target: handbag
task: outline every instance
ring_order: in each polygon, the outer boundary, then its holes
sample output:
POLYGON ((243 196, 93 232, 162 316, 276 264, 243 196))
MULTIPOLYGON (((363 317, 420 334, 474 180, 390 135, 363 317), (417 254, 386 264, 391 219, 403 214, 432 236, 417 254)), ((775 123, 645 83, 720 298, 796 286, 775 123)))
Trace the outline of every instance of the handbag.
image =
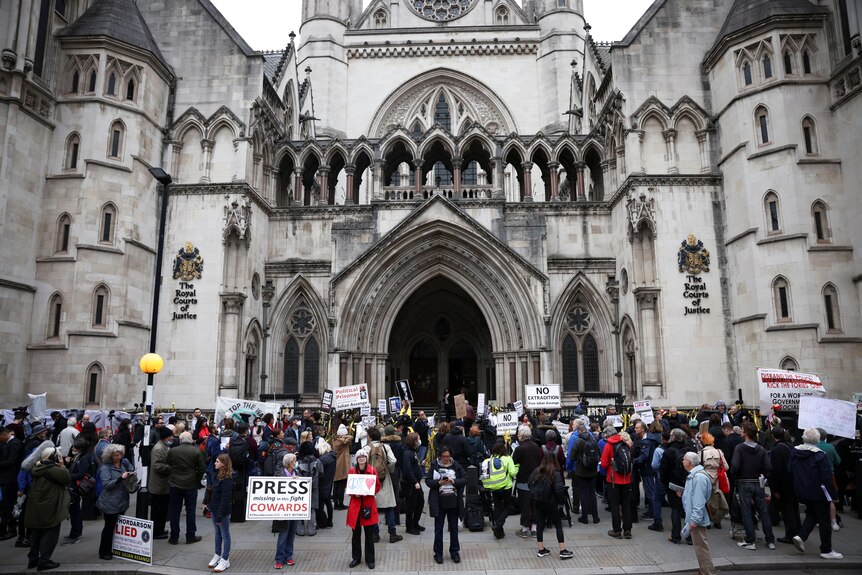
POLYGON ((372 515, 371 508, 366 506, 361 507, 361 511, 360 515, 362 520, 370 520, 372 515))
POLYGON ((82 495, 87 495, 93 492, 96 484, 96 479, 87 474, 82 477, 82 479, 76 481, 78 492, 82 495))
POLYGON ((133 494, 137 492, 140 488, 141 484, 134 472, 130 472, 124 481, 126 489, 129 494, 133 494))
POLYGON ((728 477, 725 469, 723 465, 719 465, 717 476, 717 485, 722 494, 729 494, 730 490, 730 486, 728 477))

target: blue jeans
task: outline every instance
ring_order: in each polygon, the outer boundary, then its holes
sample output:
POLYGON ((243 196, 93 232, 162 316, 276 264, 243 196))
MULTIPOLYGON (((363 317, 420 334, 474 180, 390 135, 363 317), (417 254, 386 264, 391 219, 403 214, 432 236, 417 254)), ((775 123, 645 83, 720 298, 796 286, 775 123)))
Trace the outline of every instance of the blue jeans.
POLYGON ((647 508, 649 515, 654 518, 655 516, 653 509, 654 503, 656 483, 656 475, 644 475, 641 477, 643 485, 645 505, 647 508))
POLYGON ((179 525, 180 516, 183 506, 185 506, 186 514, 186 541, 192 540, 196 534, 196 527, 195 514, 197 498, 197 489, 183 490, 170 486, 170 541, 178 541, 180 528, 179 525))
MULTIPOLYGON (((380 509, 377 511, 383 511, 385 514, 385 518, 389 534, 396 534, 396 523, 395 525, 397 507, 391 507, 393 508, 380 509)), ((379 524, 374 525, 374 532, 379 534, 379 524)))
POLYGON ((450 554, 461 552, 458 535, 458 528, 459 516, 457 507, 450 509, 439 509, 435 521, 435 535, 433 549, 435 556, 442 556, 443 548, 443 536, 444 522, 448 522, 450 540, 449 549, 450 554))
POLYGON ((286 521, 287 528, 279 531, 275 559, 275 563, 285 563, 288 559, 293 559, 294 547, 294 541, 298 524, 297 520, 286 521))
POLYGON ((420 470, 421 471, 423 478, 425 474, 425 470, 424 466, 427 455, 428 449, 429 449, 427 445, 423 446, 419 445, 418 456, 420 466, 420 470))
POLYGON ((758 480, 746 481, 737 482, 737 487, 739 495, 741 512, 743 524, 745 531, 745 543, 754 543, 756 540, 756 535, 754 523, 752 515, 752 506, 757 510, 762 526, 766 543, 774 543, 774 535, 772 529, 771 522, 765 501, 765 493, 758 480))
POLYGON ((664 498, 666 490, 662 482, 656 478, 654 485, 654 490, 651 509, 654 523, 658 524, 662 524, 662 502, 664 498))
POLYGON ((214 528, 214 540, 215 546, 214 550, 215 554, 226 560, 229 559, 231 543, 230 528, 230 516, 229 514, 222 517, 221 525, 217 524, 214 515, 212 520, 214 528))

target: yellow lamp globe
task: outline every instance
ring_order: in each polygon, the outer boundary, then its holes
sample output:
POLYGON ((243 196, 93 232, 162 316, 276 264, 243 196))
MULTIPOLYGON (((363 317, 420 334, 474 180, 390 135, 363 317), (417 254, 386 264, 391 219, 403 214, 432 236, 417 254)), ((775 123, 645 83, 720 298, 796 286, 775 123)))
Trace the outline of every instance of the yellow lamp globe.
POLYGON ((154 353, 147 353, 141 359, 139 365, 142 372, 148 374, 156 374, 160 372, 164 364, 162 357, 154 353))

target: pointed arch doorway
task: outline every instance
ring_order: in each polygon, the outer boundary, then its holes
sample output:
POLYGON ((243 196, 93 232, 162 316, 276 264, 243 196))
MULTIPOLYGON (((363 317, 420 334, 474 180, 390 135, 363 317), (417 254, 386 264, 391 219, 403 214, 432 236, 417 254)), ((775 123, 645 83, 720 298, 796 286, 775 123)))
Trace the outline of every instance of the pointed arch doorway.
POLYGON ((485 393, 487 399, 494 399, 495 378, 491 334, 487 323, 479 307, 466 291, 449 279, 438 276, 426 282, 409 297, 398 313, 388 342, 390 382, 405 378, 410 380, 416 406, 436 406, 440 401, 444 390, 448 389, 452 395, 464 392, 471 404, 476 405, 477 393, 485 393))

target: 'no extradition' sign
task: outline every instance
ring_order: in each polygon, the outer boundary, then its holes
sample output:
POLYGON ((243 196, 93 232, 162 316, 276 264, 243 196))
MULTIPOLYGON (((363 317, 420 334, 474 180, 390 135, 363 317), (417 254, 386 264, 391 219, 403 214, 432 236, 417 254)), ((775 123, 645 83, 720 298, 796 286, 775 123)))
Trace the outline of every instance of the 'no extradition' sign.
POLYGON ((561 405, 560 385, 527 385, 525 388, 525 398, 527 407, 532 410, 539 409, 559 409, 561 405))
POLYGON ((311 508, 311 478, 301 477, 276 476, 274 477, 249 477, 247 487, 247 497, 246 520, 310 520, 311 508))
POLYGON ((496 419, 496 428, 498 436, 502 436, 506 433, 514 434, 517 430, 518 424, 518 419, 517 412, 513 411, 508 411, 504 412, 500 412, 495 415, 496 419))

